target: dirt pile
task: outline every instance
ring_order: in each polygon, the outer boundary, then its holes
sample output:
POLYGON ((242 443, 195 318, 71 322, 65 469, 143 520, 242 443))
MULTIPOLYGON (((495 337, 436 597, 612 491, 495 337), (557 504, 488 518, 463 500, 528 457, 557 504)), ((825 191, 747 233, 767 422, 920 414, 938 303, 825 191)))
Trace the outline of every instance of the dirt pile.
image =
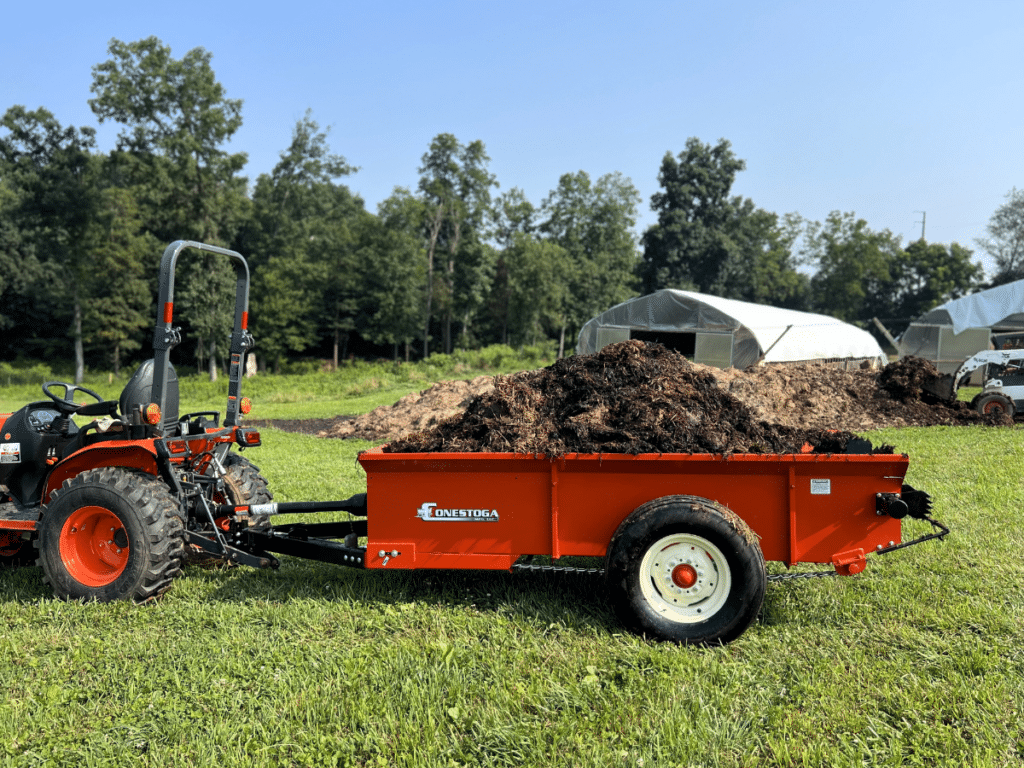
POLYGON ((509 452, 560 455, 567 453, 788 453, 800 451, 806 442, 821 452, 843 451, 853 434, 791 427, 758 420, 742 402, 719 386, 713 374, 690 364, 683 356, 660 345, 629 341, 607 346, 596 354, 570 357, 542 370, 495 378, 494 391, 474 399, 464 413, 389 444, 385 452, 509 452))
POLYGON ((1009 424, 1011 420, 982 417, 962 401, 942 402, 925 392, 922 386, 941 377, 932 363, 918 358, 909 357, 887 365, 881 372, 874 370, 843 370, 824 365, 769 365, 745 370, 708 368, 721 386, 750 408, 756 418, 794 427, 859 431, 889 427, 980 424, 992 425, 1009 424))
POLYGON ((462 413, 474 398, 492 391, 494 387, 494 378, 489 376, 481 376, 469 381, 449 381, 439 383, 423 391, 406 395, 393 405, 381 406, 366 414, 353 418, 340 418, 333 423, 321 425, 316 434, 324 437, 355 438, 381 442, 392 440, 410 433, 428 429, 451 417, 462 413))

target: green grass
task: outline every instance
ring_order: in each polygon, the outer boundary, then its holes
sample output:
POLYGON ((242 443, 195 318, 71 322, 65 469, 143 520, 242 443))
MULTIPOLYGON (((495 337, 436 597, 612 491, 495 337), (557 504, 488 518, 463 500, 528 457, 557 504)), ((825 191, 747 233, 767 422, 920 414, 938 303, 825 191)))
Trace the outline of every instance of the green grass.
MULTIPOLYGON (((515 349, 502 345, 494 345, 483 349, 435 355, 415 363, 347 361, 336 371, 321 371, 318 365, 295 365, 301 372, 274 374, 263 373, 242 381, 242 394, 253 401, 252 419, 328 418, 367 412, 380 405, 390 404, 407 394, 425 389, 440 380, 470 379, 480 375, 505 374, 549 365, 554 359, 554 347, 547 345, 515 349)), ((71 381, 73 374, 65 370, 54 370, 43 364, 17 367, 0 362, 0 413, 11 413, 27 403, 46 399, 40 387, 47 380, 71 381)), ((226 405, 228 378, 223 374, 213 383, 208 376, 187 372, 184 366, 178 365, 181 413, 216 410, 223 415, 226 405)), ((82 384, 107 399, 117 399, 134 370, 126 370, 116 377, 112 373, 89 372, 82 384)), ((88 396, 83 395, 75 399, 88 402, 88 396)))
MULTIPOLYGON (((868 435, 911 455, 910 483, 933 494, 936 516, 952 527, 951 537, 874 559, 859 577, 770 584, 761 618, 738 641, 725 648, 700 650, 647 641, 622 630, 603 599, 600 579, 584 577, 478 572, 365 572, 285 557, 280 571, 189 568, 160 603, 152 606, 66 604, 52 599, 36 567, 0 572, 0 655, 7 693, 0 700, 0 766, 479 766, 1016 766, 1024 764, 1024 580, 1021 575, 1022 429, 944 428, 882 430, 868 435)), ((266 429, 263 446, 246 454, 262 468, 279 500, 340 498, 365 489, 355 455, 368 444, 318 439, 266 429)), ((927 525, 907 522, 907 534, 925 533, 927 525)))

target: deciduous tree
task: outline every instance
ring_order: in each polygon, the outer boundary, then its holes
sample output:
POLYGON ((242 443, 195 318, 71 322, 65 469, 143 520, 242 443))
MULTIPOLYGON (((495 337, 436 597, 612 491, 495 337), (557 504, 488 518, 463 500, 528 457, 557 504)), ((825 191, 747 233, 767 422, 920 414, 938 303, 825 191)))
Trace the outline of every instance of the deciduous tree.
POLYGON ((897 254, 893 270, 894 316, 909 321, 945 302, 969 294, 980 286, 984 272, 980 263, 972 261, 973 252, 955 243, 949 244, 928 243, 922 239, 908 244, 905 249, 897 254))
POLYGON ((109 188, 101 192, 96 221, 97 232, 91 244, 93 267, 88 276, 90 298, 86 304, 84 328, 86 341, 102 352, 102 356, 112 365, 114 374, 119 374, 124 355, 141 349, 146 329, 151 329, 154 321, 153 302, 149 287, 153 269, 161 252, 159 241, 150 234, 142 232, 142 223, 138 205, 129 189, 109 188))
POLYGON ((899 238, 887 230, 876 232, 869 228, 866 221, 852 214, 833 211, 823 224, 814 221, 808 225, 805 237, 806 255, 809 263, 816 271, 811 279, 812 309, 851 322, 892 315, 894 304, 894 272, 901 250, 899 238))
POLYGON ((994 212, 987 226, 987 236, 976 241, 977 245, 995 260, 997 272, 992 281, 993 286, 1024 278, 1024 191, 1013 188, 1006 196, 1006 202, 994 212))
POLYGON ((721 279, 732 252, 727 229, 736 215, 734 200, 728 197, 736 174, 745 168, 745 162, 735 156, 728 141, 722 138, 716 146, 707 145, 695 138, 689 138, 684 151, 675 157, 669 152, 663 158, 658 178, 662 190, 652 195, 651 205, 659 220, 643 234, 643 257, 638 270, 644 294, 668 287, 710 292, 721 279))
POLYGON ((405 189, 397 188, 390 197, 380 203, 377 215, 363 218, 357 237, 356 263, 360 265, 361 289, 359 329, 373 343, 393 345, 395 360, 399 357, 399 348, 404 346, 404 358, 409 360, 411 343, 422 330, 424 302, 423 297, 426 268, 426 257, 421 230, 424 202, 405 189))
POLYGON ((287 354, 304 351, 322 335, 331 336, 335 366, 343 352, 344 340, 352 329, 356 310, 352 299, 358 292, 353 272, 350 221, 365 215, 361 199, 334 181, 357 170, 340 155, 330 152, 327 129, 321 129, 309 110, 294 128, 291 142, 270 174, 259 176, 253 195, 252 220, 240 238, 242 249, 249 253, 253 274, 253 322, 262 355, 276 371, 287 354))
POLYGON ((434 138, 427 153, 422 158, 419 187, 426 204, 427 280, 425 320, 423 341, 425 357, 429 350, 429 329, 436 303, 441 315, 443 351, 450 352, 452 348, 452 321, 457 314, 465 317, 470 307, 465 303, 483 292, 481 285, 468 290, 468 284, 474 280, 488 280, 489 270, 479 268, 483 252, 476 245, 483 239, 482 230, 490 216, 491 197, 490 189, 497 186, 497 180, 486 168, 490 160, 482 141, 476 140, 464 146, 453 134, 443 133, 434 138), (440 281, 435 280, 438 252, 444 252, 440 281), (457 281, 461 283, 461 290, 457 289, 457 281))
POLYGON ((564 355, 566 334, 574 332, 590 317, 630 297, 636 290, 635 272, 637 259, 635 225, 640 197, 632 182, 618 173, 606 174, 593 183, 585 171, 561 176, 557 188, 549 194, 542 205, 540 231, 566 252, 569 262, 563 273, 568 281, 567 301, 559 334, 559 355, 564 355))
MULTIPOLYGON (((212 54, 202 48, 191 49, 179 61, 156 36, 129 43, 112 38, 108 48, 110 59, 93 67, 91 108, 101 122, 112 120, 123 125, 118 142, 122 172, 148 195, 149 228, 162 240, 191 239, 222 246, 232 242, 244 209, 245 178, 238 176, 246 161, 246 153, 229 153, 224 147, 242 124, 241 100, 228 99, 211 66, 212 54)), ((186 318, 208 346, 210 379, 216 378, 218 342, 230 335, 234 283, 229 263, 206 252, 185 264, 182 280, 182 308, 191 314, 186 318)))
POLYGON ((0 137, 0 174, 8 190, 7 209, 19 234, 24 249, 29 243, 45 277, 35 287, 46 308, 69 325, 69 335, 73 343, 76 383, 84 379, 83 309, 92 262, 90 258, 90 231, 95 217, 97 198, 95 183, 94 131, 90 128, 63 127, 49 111, 43 108, 31 111, 17 105, 7 110, 0 121, 7 134, 0 137))

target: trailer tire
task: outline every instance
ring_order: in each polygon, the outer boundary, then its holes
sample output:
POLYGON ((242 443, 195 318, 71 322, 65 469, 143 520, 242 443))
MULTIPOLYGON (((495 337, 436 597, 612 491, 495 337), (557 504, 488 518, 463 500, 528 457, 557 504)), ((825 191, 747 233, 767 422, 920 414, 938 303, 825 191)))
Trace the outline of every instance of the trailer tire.
POLYGON ((180 570, 185 551, 180 508, 163 481, 142 471, 113 467, 105 467, 86 471, 66 481, 60 489, 52 493, 41 518, 36 544, 45 582, 50 584, 56 596, 62 599, 107 602, 115 600, 131 600, 139 604, 156 598, 168 590, 180 570))
POLYGON ((990 392, 990 393, 978 395, 974 400, 974 405, 978 413, 985 415, 996 415, 1000 413, 1004 413, 1013 418, 1015 414, 1015 408, 1012 400, 1003 394, 990 392))
POLYGON ((689 645, 720 645, 734 640, 755 620, 763 602, 767 581, 764 559, 755 534, 740 517, 716 502, 699 497, 678 495, 660 498, 640 506, 622 522, 610 541, 606 557, 606 578, 616 613, 628 627, 657 638, 689 645))

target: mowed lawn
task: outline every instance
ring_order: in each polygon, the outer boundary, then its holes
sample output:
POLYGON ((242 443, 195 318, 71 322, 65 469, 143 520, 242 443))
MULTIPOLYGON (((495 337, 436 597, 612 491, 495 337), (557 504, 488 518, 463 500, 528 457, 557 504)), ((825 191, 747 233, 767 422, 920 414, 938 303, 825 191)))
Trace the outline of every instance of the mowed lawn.
MULTIPOLYGON (((933 494, 935 516, 952 527, 950 537, 870 560, 865 572, 855 577, 771 583, 760 619, 732 646, 690 650, 625 633, 605 603, 600 577, 476 572, 363 572, 285 557, 279 571, 190 567, 157 605, 69 604, 52 599, 37 567, 0 572, 0 656, 5 673, 0 708, 0 766, 791 766, 1015 766, 1024 764, 1024 578, 1022 574, 1022 428, 933 428, 868 433, 911 456, 910 483, 933 494)), ((356 454, 369 445, 264 430, 264 446, 246 453, 264 470, 279 501, 342 498, 365 489, 356 454)), ((331 413, 289 405, 288 418, 331 413)), ((926 534, 928 525, 908 521, 906 536, 926 534)))

